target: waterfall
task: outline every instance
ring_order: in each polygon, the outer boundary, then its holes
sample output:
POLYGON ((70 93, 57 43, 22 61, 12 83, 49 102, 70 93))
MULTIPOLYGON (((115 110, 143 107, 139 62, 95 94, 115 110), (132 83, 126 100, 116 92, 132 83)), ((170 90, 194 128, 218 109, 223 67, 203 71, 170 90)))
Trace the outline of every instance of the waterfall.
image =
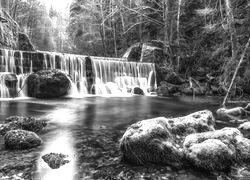
POLYGON ((0 50, 0 98, 12 98, 17 96, 24 97, 26 93, 25 81, 28 75, 28 74, 32 72, 32 62, 28 66, 27 62, 25 66, 29 68, 24 68, 23 64, 24 62, 23 53, 22 51, 18 51, 3 49, 4 50, 0 50))
POLYGON ((96 58, 92 57, 92 62, 93 68, 95 75, 95 90, 96 94, 103 95, 111 94, 114 95, 118 95, 126 93, 130 93, 134 87, 138 87, 142 89, 146 95, 147 94, 156 88, 156 82, 154 74, 155 74, 155 68, 154 64, 150 63, 146 63, 126 62, 120 59, 112 60, 107 60, 104 58, 96 58))
POLYGON ((0 76, 0 98, 10 98, 9 90, 8 89, 6 85, 5 84, 5 77, 4 79, 5 75, 6 74, 1 73, 0 76))
POLYGON ((155 65, 151 63, 146 63, 128 62, 123 58, 86 57, 87 56, 40 51, 29 52, 13 50, 0 49, 0 98, 8 98, 16 96, 23 97, 27 95, 26 88, 27 90, 26 80, 29 74, 41 70, 54 69, 58 69, 63 71, 70 75, 71 89, 68 95, 75 97, 81 97, 88 94, 107 95, 121 95, 133 93, 133 88, 138 87, 142 89, 146 95, 156 89, 155 65))
POLYGON ((43 59, 43 65, 42 69, 57 69, 61 70, 65 72, 71 76, 71 80, 70 78, 71 85, 70 96, 77 97, 87 94, 88 94, 87 88, 86 71, 86 67, 85 60, 86 56, 82 56, 69 54, 64 54, 52 52, 42 52, 42 51, 39 53, 43 53, 44 58, 43 59))

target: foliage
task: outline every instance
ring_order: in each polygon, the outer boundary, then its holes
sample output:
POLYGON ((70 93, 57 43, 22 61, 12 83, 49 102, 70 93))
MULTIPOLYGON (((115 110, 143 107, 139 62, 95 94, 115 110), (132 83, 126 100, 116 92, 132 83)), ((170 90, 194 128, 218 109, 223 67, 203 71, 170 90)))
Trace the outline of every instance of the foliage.
MULTIPOLYGON (((156 0, 132 0, 128 1, 118 0, 96 0, 92 1, 82 0, 76 0, 71 7, 71 17, 68 31, 74 45, 74 50, 78 53, 105 56, 119 56, 123 54, 128 47, 137 42, 146 42, 152 40, 160 40, 164 42, 165 47, 165 51, 173 64, 181 66, 177 69, 182 73, 193 75, 198 67, 206 67, 210 71, 212 70, 227 74, 233 70, 234 65, 246 42, 249 35, 249 17, 250 9, 248 0, 219 0, 203 1, 199 0, 177 1, 166 0, 162 1, 156 0), (175 60, 180 59, 180 64, 175 60)), ((223 77, 224 80, 228 77, 223 77)))
POLYGON ((65 26, 68 24, 67 20, 62 15, 51 8, 48 13, 46 6, 38 0, 4 0, 3 2, 1 1, 3 8, 20 26, 20 31, 26 33, 30 38, 32 42, 38 50, 51 51, 69 52, 70 47, 67 42, 66 30, 65 26))

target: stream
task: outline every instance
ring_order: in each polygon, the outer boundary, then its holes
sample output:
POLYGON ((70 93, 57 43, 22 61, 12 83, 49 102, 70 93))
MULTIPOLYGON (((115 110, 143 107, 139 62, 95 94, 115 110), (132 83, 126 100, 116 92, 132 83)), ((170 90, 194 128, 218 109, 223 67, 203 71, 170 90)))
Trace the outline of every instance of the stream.
MULTIPOLYGON (((28 172, 27 177, 34 179, 50 180, 55 179, 65 180, 88 179, 181 179, 198 179, 217 179, 219 175, 214 175, 192 169, 175 170, 170 167, 162 166, 136 166, 128 164, 122 161, 119 149, 119 141, 128 126, 140 120, 163 116, 166 117, 176 117, 186 115, 196 111, 208 109, 214 112, 219 106, 218 98, 197 98, 194 100, 188 97, 179 97, 167 98, 139 96, 129 97, 101 97, 93 96, 79 99, 73 99, 69 98, 63 99, 44 100, 32 99, 24 99, 5 101, 0 101, 0 122, 10 116, 16 115, 27 116, 31 115, 44 119, 48 119, 49 124, 42 133, 37 134, 43 139, 43 146, 22 153, 28 153, 36 152, 35 157, 35 166, 32 173, 28 172), (51 152, 62 153, 68 155, 71 162, 55 170, 50 169, 46 163, 40 158, 43 155, 51 152)), ((0 141, 0 150, 4 150, 3 138, 0 141)), ((225 124, 217 124, 217 127, 230 126, 226 121, 225 124)), ((15 154, 19 152, 11 152, 15 154)))

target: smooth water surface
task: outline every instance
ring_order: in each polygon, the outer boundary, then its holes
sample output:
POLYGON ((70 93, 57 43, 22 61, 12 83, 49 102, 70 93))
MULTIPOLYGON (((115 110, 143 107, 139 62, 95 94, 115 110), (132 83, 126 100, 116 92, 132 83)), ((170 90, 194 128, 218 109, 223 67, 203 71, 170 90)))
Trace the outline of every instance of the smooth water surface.
POLYGON ((0 101, 0 122, 9 116, 16 115, 27 116, 32 115, 47 119, 49 123, 45 131, 40 135, 44 142, 40 156, 52 152, 62 153, 69 155, 70 163, 63 166, 56 170, 52 170, 45 164, 41 158, 38 158, 37 165, 37 175, 36 179, 42 179, 47 180, 60 178, 70 180, 83 178, 85 179, 109 177, 112 179, 113 174, 117 177, 127 170, 137 172, 146 176, 154 170, 163 174, 169 173, 168 177, 180 179, 208 179, 214 179, 215 177, 210 178, 202 173, 191 171, 187 171, 178 173, 171 169, 161 170, 157 167, 150 171, 141 167, 137 167, 125 164, 117 160, 121 156, 118 148, 119 140, 129 125, 140 120, 162 116, 169 117, 175 117, 185 115, 197 111, 206 109, 215 110, 220 105, 215 100, 201 99, 192 100, 191 98, 167 98, 135 96, 136 97, 114 97, 110 98, 100 97, 88 97, 80 99, 67 99, 45 100, 30 99, 6 101, 0 101), (113 161, 117 162, 112 164, 113 161))

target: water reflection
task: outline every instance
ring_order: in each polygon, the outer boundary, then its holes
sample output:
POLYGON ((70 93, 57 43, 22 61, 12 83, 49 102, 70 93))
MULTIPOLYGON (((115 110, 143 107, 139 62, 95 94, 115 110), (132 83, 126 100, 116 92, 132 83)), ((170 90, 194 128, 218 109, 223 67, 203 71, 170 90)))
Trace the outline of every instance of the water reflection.
MULTIPOLYGON (((206 109, 212 110, 218 108, 218 104, 214 100, 208 101, 208 99, 192 101, 192 99, 170 98, 146 97, 137 97, 115 97, 111 98, 97 97, 88 97, 80 99, 64 99, 42 100, 31 99, 27 100, 5 101, 0 101, 0 121, 11 115, 22 115, 26 116, 33 115, 37 115, 42 118, 48 119, 49 124, 42 133, 37 134, 44 140, 43 149, 37 162, 37 172, 36 179, 51 180, 49 179, 73 180, 76 172, 88 172, 88 169, 79 169, 79 160, 84 164, 89 163, 94 164, 99 160, 109 156, 109 150, 113 150, 118 151, 115 146, 128 126, 139 120, 163 116, 167 117, 171 116, 175 117, 185 115, 193 112, 206 109), (69 155, 70 163, 63 166, 56 170, 50 169, 46 163, 41 158, 44 154, 53 152, 69 155), (102 131, 99 127, 104 127, 102 131), (102 150, 107 148, 106 152, 102 150), (76 159, 77 155, 80 158, 76 159)), ((178 175, 179 178, 185 177, 178 175)), ((172 179, 178 179, 176 176, 172 179)))
POLYGON ((53 180, 57 179, 64 180, 72 180, 74 179, 75 167, 75 155, 73 141, 72 142, 73 137, 70 131, 64 130, 62 130, 58 132, 56 136, 52 138, 52 140, 46 143, 44 150, 43 150, 39 159, 37 163, 38 167, 38 175, 37 179, 48 180, 53 180), (50 153, 52 152, 57 153, 61 153, 69 156, 67 159, 71 161, 69 163, 62 166, 58 169, 52 169, 43 161, 41 157, 46 154, 50 153))
POLYGON ((50 133, 47 137, 52 138, 46 142, 44 149, 41 154, 37 164, 38 170, 38 179, 52 180, 56 179, 65 180, 73 180, 75 172, 76 172, 75 168, 76 156, 74 148, 74 137, 71 130, 71 126, 76 123, 77 117, 76 109, 71 107, 61 107, 51 111, 50 113, 44 116, 44 118, 49 119, 49 126, 54 126, 55 131, 50 132, 50 133), (67 158, 71 161, 67 164, 62 166, 58 169, 52 169, 43 161, 41 157, 46 154, 51 153, 51 152, 56 153, 60 153, 70 156, 67 158))
POLYGON ((96 99, 94 99, 93 102, 86 107, 83 115, 84 119, 84 126, 89 129, 93 129, 94 124, 96 116, 96 102, 95 104, 96 99))

